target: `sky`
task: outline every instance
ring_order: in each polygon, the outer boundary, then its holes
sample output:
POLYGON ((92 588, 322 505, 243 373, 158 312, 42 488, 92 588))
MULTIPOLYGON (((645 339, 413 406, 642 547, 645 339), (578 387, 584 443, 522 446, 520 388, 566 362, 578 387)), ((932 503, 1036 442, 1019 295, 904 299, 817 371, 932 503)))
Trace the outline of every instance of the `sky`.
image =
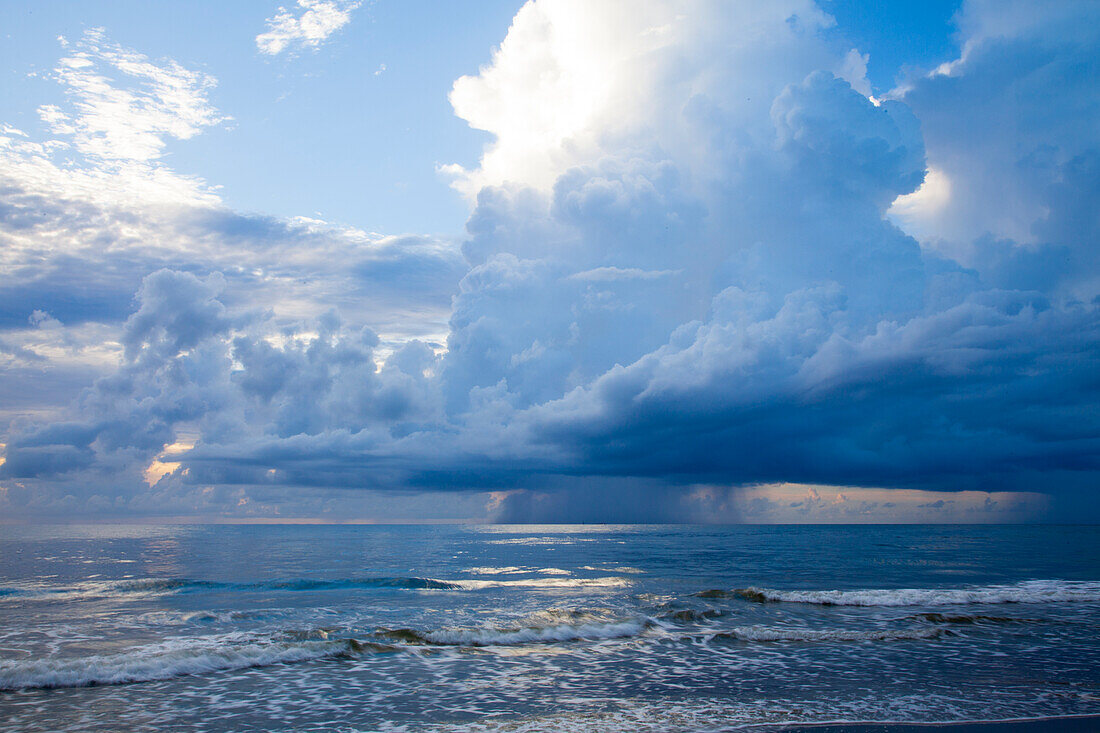
POLYGON ((945 2, 562 0, 472 3, 301 0, 279 3, 0 2, 0 521, 1007 522, 1100 520, 1100 258, 1096 255, 1100 225, 1100 6, 1087 0, 945 2))

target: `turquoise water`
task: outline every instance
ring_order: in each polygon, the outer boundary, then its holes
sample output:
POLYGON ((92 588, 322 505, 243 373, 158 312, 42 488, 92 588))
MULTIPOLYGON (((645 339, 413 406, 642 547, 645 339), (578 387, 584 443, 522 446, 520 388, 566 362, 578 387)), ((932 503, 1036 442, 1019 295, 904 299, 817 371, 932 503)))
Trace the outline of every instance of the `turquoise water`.
POLYGON ((5 527, 0 530, 0 729, 26 731, 291 731, 462 730, 693 731, 734 729, 748 724, 838 721, 958 721, 1100 714, 1100 528, 1031 526, 733 527, 555 525, 454 527, 329 526, 5 527))

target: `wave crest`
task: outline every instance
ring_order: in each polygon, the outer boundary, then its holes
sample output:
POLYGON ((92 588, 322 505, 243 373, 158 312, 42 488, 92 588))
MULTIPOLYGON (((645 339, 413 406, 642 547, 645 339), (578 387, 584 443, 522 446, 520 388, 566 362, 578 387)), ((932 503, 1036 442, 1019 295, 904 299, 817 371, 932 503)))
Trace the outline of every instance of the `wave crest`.
POLYGON ((0 690, 67 688, 145 682, 184 676, 330 658, 346 657, 394 650, 391 646, 352 639, 342 639, 327 641, 277 641, 220 637, 169 642, 136 648, 119 654, 12 662, 0 662, 0 690))
POLYGON ((753 587, 731 591, 706 591, 699 596, 709 598, 736 597, 755 602, 779 602, 845 606, 937 606, 981 604, 1072 602, 1100 602, 1100 582, 1087 581, 1035 580, 1009 585, 976 586, 965 588, 914 589, 812 590, 782 590, 753 587))
POLYGON ((328 579, 303 578, 277 579, 244 583, 211 581, 183 578, 149 578, 83 582, 67 588, 0 588, 0 598, 22 601, 27 600, 50 601, 94 599, 120 596, 124 597, 153 596, 206 591, 229 591, 238 592, 261 591, 318 591, 352 589, 459 590, 464 589, 460 583, 421 577, 368 577, 328 579))

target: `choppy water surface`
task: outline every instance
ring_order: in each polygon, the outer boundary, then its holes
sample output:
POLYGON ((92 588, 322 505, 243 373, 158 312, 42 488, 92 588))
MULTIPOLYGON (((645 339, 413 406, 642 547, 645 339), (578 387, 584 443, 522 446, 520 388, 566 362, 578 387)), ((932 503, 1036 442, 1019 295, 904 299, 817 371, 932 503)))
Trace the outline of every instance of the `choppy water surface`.
POLYGON ((0 527, 0 729, 27 731, 94 730, 297 731, 454 730, 703 731, 766 723, 838 721, 952 721, 1100 714, 1100 527, 745 527, 615 526, 357 527, 307 526, 103 527, 0 527))

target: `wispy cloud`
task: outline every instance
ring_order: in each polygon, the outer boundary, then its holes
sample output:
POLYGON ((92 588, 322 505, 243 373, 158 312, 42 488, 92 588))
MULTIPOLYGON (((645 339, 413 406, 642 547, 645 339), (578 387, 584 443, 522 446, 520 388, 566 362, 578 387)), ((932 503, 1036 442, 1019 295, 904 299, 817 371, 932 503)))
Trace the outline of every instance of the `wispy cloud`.
POLYGON ((157 64, 141 54, 108 41, 102 28, 88 31, 72 53, 61 59, 55 73, 71 100, 71 110, 52 105, 39 107, 39 115, 55 134, 71 137, 74 146, 83 154, 107 161, 150 161, 160 157, 169 138, 188 139, 210 126, 226 120, 209 101, 208 94, 217 81, 207 74, 187 69, 169 58, 157 64))
POLYGON ((172 171, 161 160, 168 145, 174 140, 186 140, 229 119, 208 98, 217 81, 210 75, 186 68, 173 59, 154 59, 110 41, 102 29, 89 29, 78 42, 63 41, 64 54, 52 75, 66 93, 64 103, 39 106, 38 113, 52 137, 39 141, 7 125, 0 136, 0 155, 5 165, 0 177, 16 183, 9 196, 21 192, 45 197, 35 217, 48 210, 61 211, 65 200, 79 199, 101 205, 140 201, 159 204, 217 204, 220 198, 201 178, 172 171))
POLYGON ((296 9, 281 7, 274 16, 266 20, 267 31, 258 35, 255 40, 259 51, 265 55, 275 56, 289 49, 302 48, 316 49, 326 41, 331 35, 350 22, 352 12, 362 4, 358 1, 338 0, 298 0, 296 9))

